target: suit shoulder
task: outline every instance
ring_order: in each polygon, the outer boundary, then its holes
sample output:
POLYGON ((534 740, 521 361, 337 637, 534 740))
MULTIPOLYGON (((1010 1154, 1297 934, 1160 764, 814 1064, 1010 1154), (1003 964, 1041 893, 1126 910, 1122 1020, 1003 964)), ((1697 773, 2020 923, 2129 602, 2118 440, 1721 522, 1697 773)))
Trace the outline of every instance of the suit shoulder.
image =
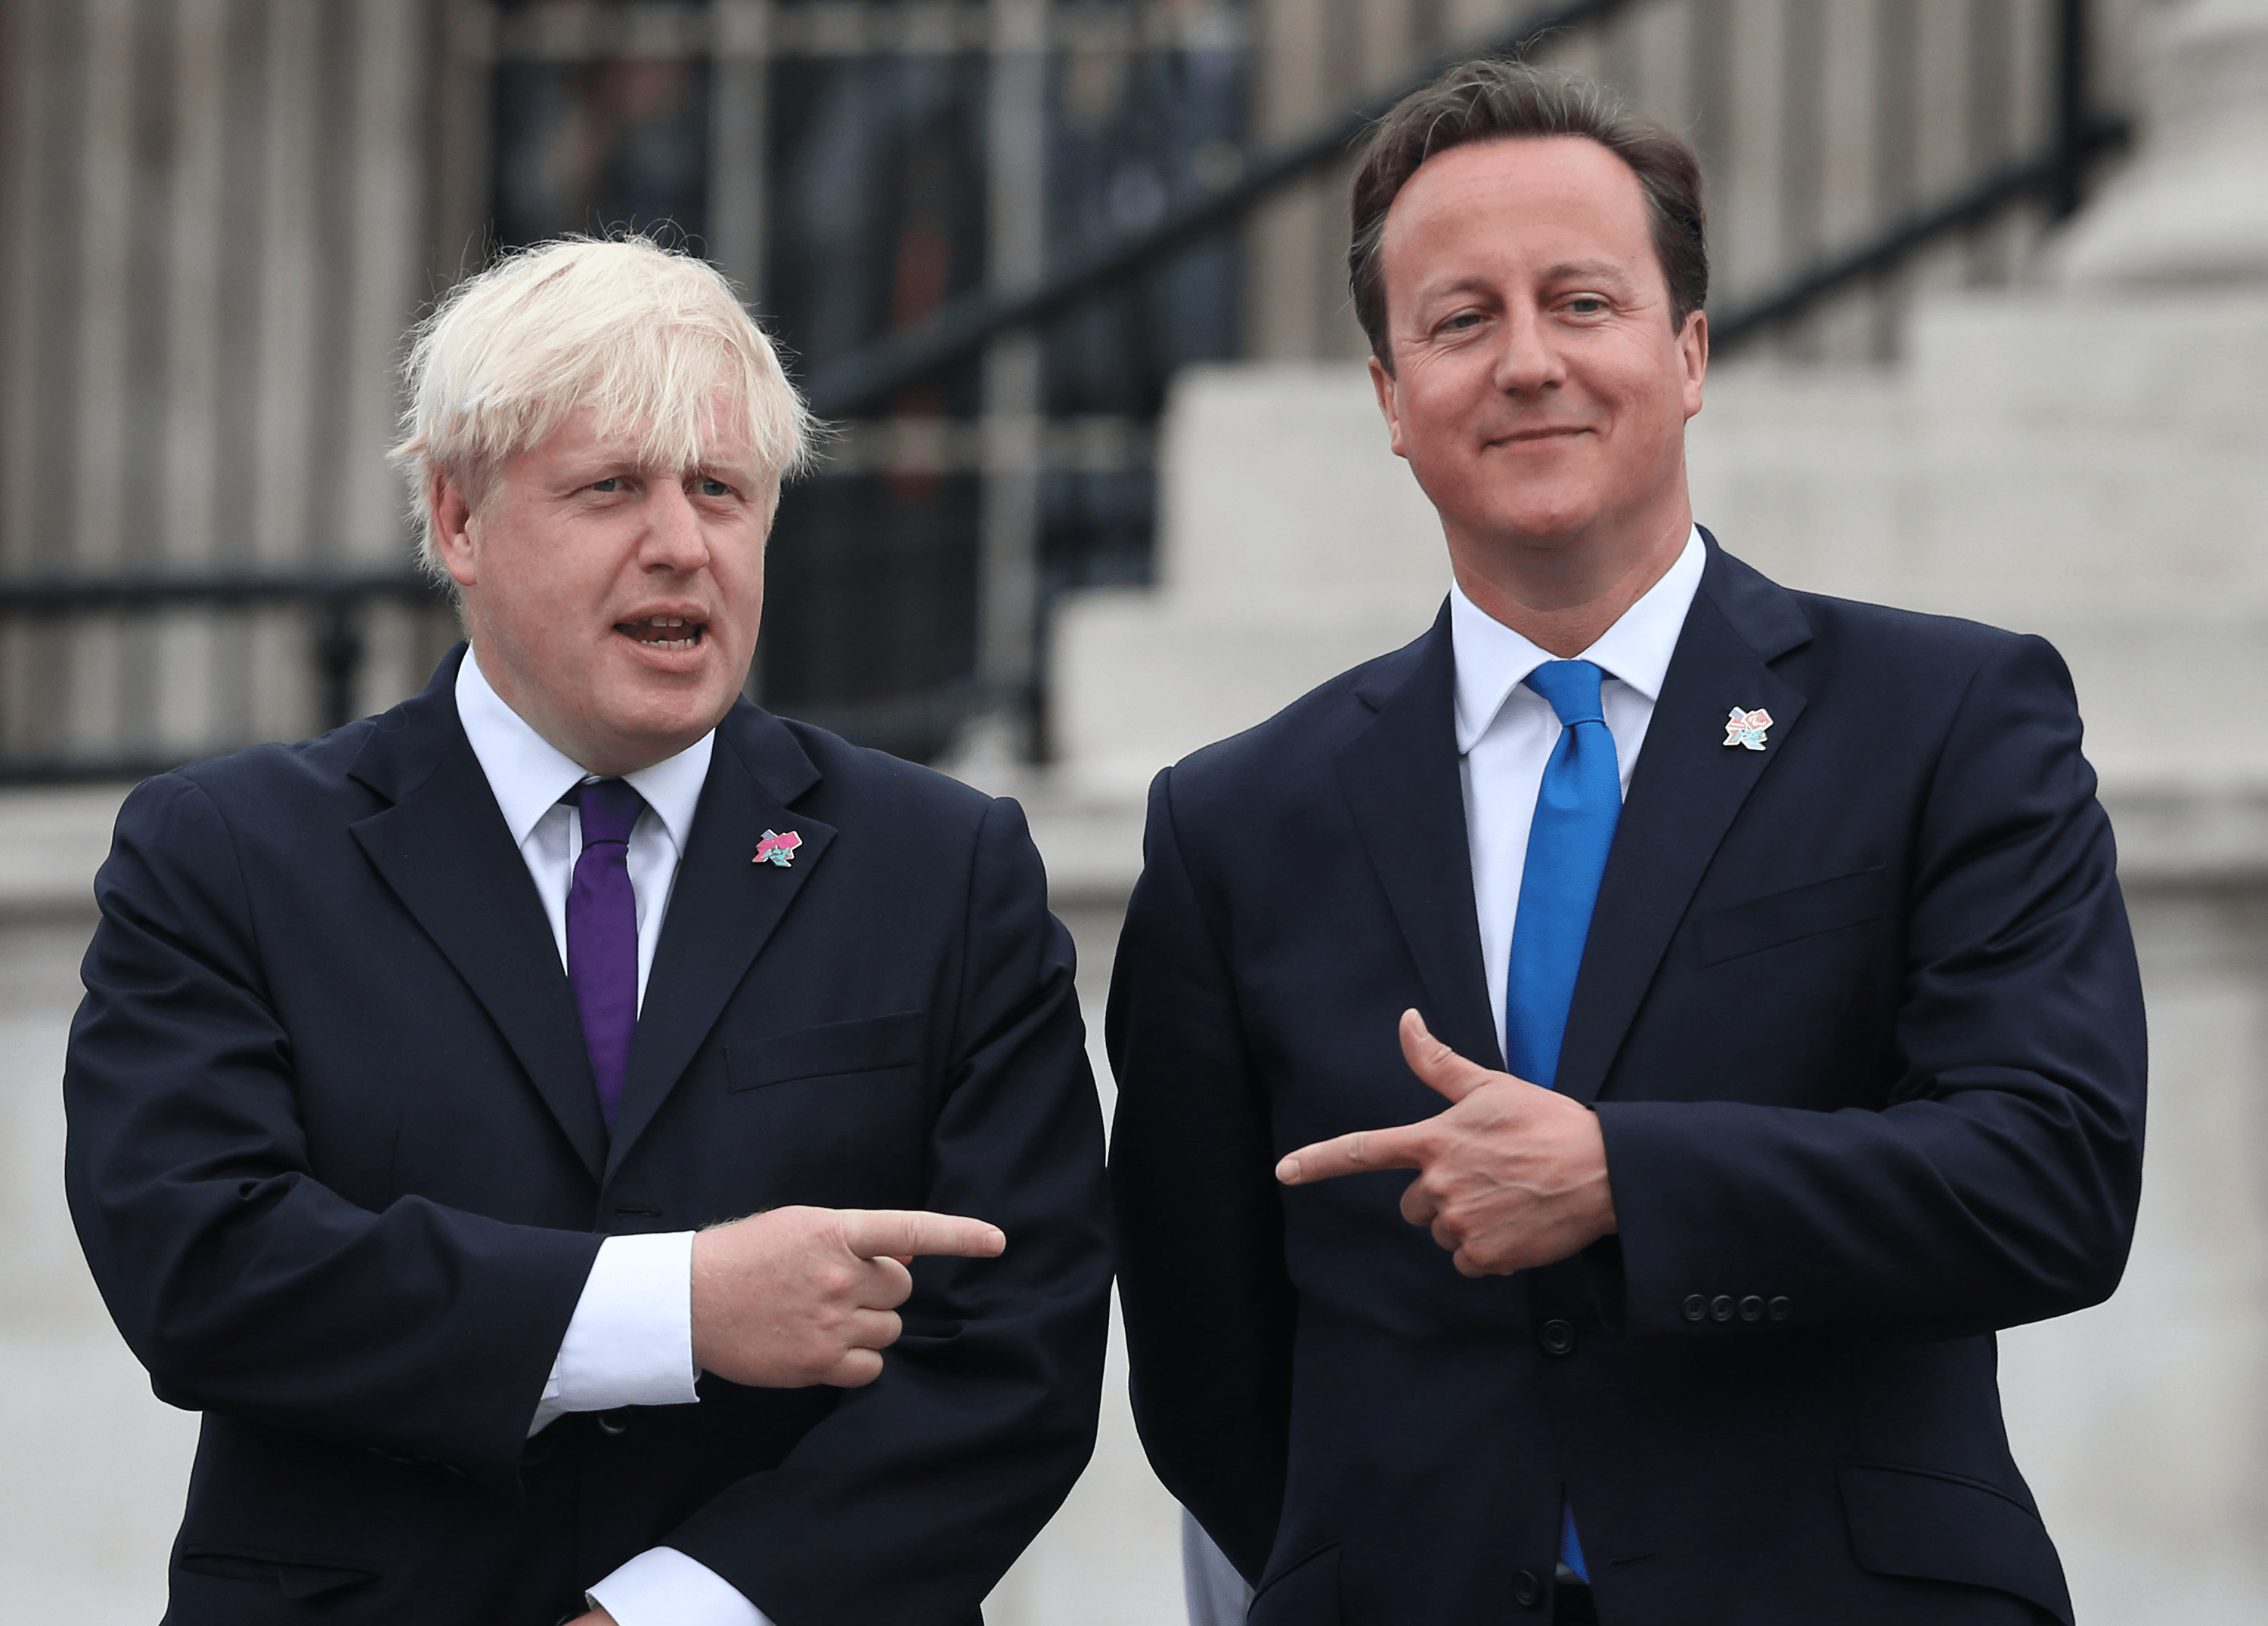
POLYGON ((937 770, 874 748, 856 745, 825 729, 807 723, 783 718, 778 720, 800 747, 820 776, 831 807, 838 802, 846 814, 906 818, 943 828, 972 828, 983 821, 998 799, 937 770))
POLYGON ((1868 664, 1905 683, 1964 685, 1980 667, 1994 660, 2044 655, 2059 669, 2060 662, 2044 639, 1970 620, 1793 589, 1775 582, 1742 559, 1716 548, 1700 590, 1768 660, 1791 647, 1812 644, 1811 655, 1868 664))
POLYGON ((1177 797, 1239 796, 1257 790, 1295 783, 1302 774, 1327 769, 1338 752, 1374 717, 1379 698, 1396 691, 1415 673, 1431 633, 1410 644, 1363 663, 1326 681, 1258 724, 1190 754, 1170 769, 1177 797))
POLYGON ((373 731, 387 723, 385 716, 361 719, 317 737, 294 742, 261 744, 181 767, 138 786, 135 796, 179 796, 194 787, 225 814, 249 813, 265 817, 288 816, 305 810, 309 805, 350 796, 357 802, 370 800, 368 794, 351 784, 348 773, 373 731))
POLYGON ((1796 591, 1793 595, 1817 635, 1872 646, 1886 653, 1908 651, 1918 658, 1970 657, 1981 661, 2036 639, 2031 636, 1969 619, 1796 591))
POLYGON ((2046 638, 1961 618, 1801 592, 1793 596, 1813 629, 1814 647, 1805 653, 1806 663, 1824 674, 1832 673, 1838 687, 1850 685, 1913 705, 1957 706, 1981 680, 1998 687, 2013 683, 2025 690, 2070 697, 2073 684, 2061 655, 2046 638))

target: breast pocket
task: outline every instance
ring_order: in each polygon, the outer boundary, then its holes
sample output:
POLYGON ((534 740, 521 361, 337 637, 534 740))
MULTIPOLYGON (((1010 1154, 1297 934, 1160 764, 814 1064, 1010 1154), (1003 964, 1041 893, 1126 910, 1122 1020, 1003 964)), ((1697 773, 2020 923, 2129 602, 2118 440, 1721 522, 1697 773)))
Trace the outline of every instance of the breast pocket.
POLYGON ((921 1206, 932 1091, 926 1067, 927 1014, 909 1012, 819 1026, 725 1046, 726 1090, 736 1132, 736 1154, 762 1187, 764 1207, 798 1203, 826 1207, 901 1208, 921 1206))
POLYGON ((1882 918, 1889 912, 1889 883, 1887 871, 1877 866, 1774 893, 1701 916, 1695 924, 1695 939, 1702 965, 1708 966, 1882 918))
POLYGON ((804 1079, 890 1071, 918 1066, 922 1060, 926 1019, 924 1012, 909 1012, 814 1026, 726 1047, 728 1091, 737 1093, 804 1079))

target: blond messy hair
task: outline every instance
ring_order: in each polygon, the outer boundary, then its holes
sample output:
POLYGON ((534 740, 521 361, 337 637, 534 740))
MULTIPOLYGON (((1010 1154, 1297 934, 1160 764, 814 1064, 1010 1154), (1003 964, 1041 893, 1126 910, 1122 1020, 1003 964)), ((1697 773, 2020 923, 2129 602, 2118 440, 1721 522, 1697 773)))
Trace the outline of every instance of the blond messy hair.
POLYGON ((659 468, 695 467, 723 436, 746 436, 764 475, 775 483, 803 470, 811 460, 815 425, 769 341, 720 273, 704 261, 633 234, 609 240, 572 236, 519 250, 454 287, 413 331, 403 372, 407 398, 401 439, 389 454, 410 481, 422 568, 446 585, 450 581, 437 551, 427 495, 434 476, 444 474, 476 497, 502 461, 546 439, 572 411, 593 409, 601 434, 634 433, 644 460, 659 468))

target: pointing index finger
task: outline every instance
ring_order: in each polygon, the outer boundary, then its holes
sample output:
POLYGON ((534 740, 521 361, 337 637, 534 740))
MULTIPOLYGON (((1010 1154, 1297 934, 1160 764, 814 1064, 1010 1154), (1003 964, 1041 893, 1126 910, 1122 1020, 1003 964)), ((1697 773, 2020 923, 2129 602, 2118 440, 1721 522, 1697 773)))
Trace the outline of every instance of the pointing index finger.
POLYGON ((1284 1157, 1276 1167, 1277 1179, 1287 1185, 1300 1185, 1358 1173, 1392 1168, 1418 1169, 1425 1166, 1418 1146, 1424 1125, 1414 1125, 1399 1128, 1358 1131, 1303 1147, 1284 1157))
POLYGON ((975 1218, 917 1210, 846 1210, 842 1211, 843 1237, 846 1247, 858 1256, 870 1260, 888 1256, 904 1262, 919 1255, 996 1256, 1005 1251, 1005 1235, 995 1225, 975 1218))

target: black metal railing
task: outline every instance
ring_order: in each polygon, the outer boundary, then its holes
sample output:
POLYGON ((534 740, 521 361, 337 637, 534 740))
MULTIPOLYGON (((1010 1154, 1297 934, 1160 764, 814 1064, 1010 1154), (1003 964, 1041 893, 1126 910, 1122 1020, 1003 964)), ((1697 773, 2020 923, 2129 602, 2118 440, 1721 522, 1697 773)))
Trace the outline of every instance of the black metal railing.
MULTIPOLYGON (((144 616, 191 608, 242 611, 275 607, 300 609, 307 617, 307 661, 317 698, 319 727, 327 730, 353 719, 366 650, 364 629, 368 608, 382 602, 438 607, 446 601, 435 583, 409 571, 360 572, 305 570, 291 572, 234 572, 200 576, 63 576, 0 580, 0 624, 40 617, 107 615, 144 616)), ((31 784, 137 779, 180 765, 183 754, 151 749, 95 755, 64 750, 27 757, 0 755, 0 784, 31 784)))
MULTIPOLYGON (((968 360, 1001 334, 1044 325, 1073 306, 1142 275, 1193 244, 1248 217, 1273 195, 1345 158, 1374 122, 1396 103, 1474 51, 1460 50, 1300 138, 1244 162, 1240 177, 1215 195, 1169 213, 1157 224, 1079 256, 1027 289, 978 291, 946 305, 926 320, 845 359, 813 379, 810 394, 814 411, 827 418, 854 416, 910 386, 968 360)), ((2084 195, 2085 178, 2095 158, 2128 139, 2127 121, 2094 110, 2090 101, 2091 61, 2088 0, 2055 0, 2055 136, 2047 152, 1991 175, 1955 199, 1891 224, 1862 247, 1795 276, 1786 286, 1712 323, 1712 344, 1726 348, 1804 313, 1820 300, 1857 281, 1880 274, 1939 240, 1975 228, 2018 202, 2044 198, 2058 219, 2075 210, 2084 195)), ((1523 25, 1490 53, 1524 56, 1548 38, 1607 20, 1632 0, 1575 0, 1523 25)))
MULTIPOLYGON (((1404 84, 1281 146, 1248 156, 1215 193, 1069 261, 1026 288, 981 290, 947 303, 928 319, 828 366, 810 386, 814 408, 824 418, 852 417, 979 355, 990 342, 1008 332, 1035 328, 1161 266, 1197 242, 1239 224, 1279 192, 1341 162, 1380 114, 1440 70, 1435 63, 1404 84)), ((2045 150, 2002 167, 1884 227, 1856 246, 1797 270, 1774 289, 1714 318, 1712 342, 1721 351, 1789 325, 1843 290, 1888 276, 1929 247, 1981 228, 2021 203, 2042 205, 2056 218, 2079 207, 2092 166, 2129 137, 2127 122, 2091 105, 2088 0, 2057 0, 2053 10, 2055 106, 2045 150)), ((0 626, 37 616, 144 615, 195 607, 300 607, 308 615, 307 659, 325 727, 352 716, 364 655, 364 616, 373 603, 438 603, 435 588, 410 573, 300 572, 199 576, 62 576, 0 582, 0 626)), ((937 738, 941 716, 966 716, 1002 700, 968 681, 881 706, 812 709, 811 716, 887 747, 899 738, 937 738)), ((163 752, 97 758, 63 750, 33 756, 0 754, 0 784, 56 783, 138 776, 174 764, 163 752)), ((1603 22, 1632 0, 1577 0, 1530 20, 1497 45, 1499 51, 1523 55, 1548 36, 1603 22)))
MULTIPOLYGON (((1027 289, 980 290, 945 305, 924 322, 855 354, 814 379, 809 394, 814 412, 826 418, 854 416, 915 384, 973 357, 992 339, 1005 333, 1043 325, 1080 303, 1138 277, 1189 246, 1249 217, 1256 209, 1284 189, 1344 159, 1373 122, 1406 95, 1429 83, 1447 66, 1476 54, 1463 49, 1429 65, 1407 81, 1272 151, 1249 156, 1234 167, 1235 179, 1211 195, 1169 211, 1154 224, 1079 255, 1027 289)), ((1604 20, 1631 0, 1575 0, 1526 24, 1492 48, 1495 54, 1525 55, 1548 36, 1604 20)))

